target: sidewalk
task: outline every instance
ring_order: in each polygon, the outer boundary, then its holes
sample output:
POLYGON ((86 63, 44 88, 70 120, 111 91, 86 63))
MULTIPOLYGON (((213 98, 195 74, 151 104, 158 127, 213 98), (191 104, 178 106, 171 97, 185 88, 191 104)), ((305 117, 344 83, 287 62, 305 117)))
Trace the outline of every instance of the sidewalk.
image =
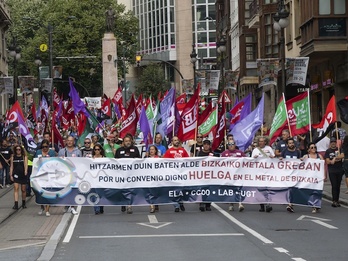
MULTIPOLYGON (((8 188, 0 189, 0 250, 15 248, 20 248, 26 246, 43 246, 52 245, 50 241, 54 241, 55 246, 51 246, 50 253, 54 252, 56 245, 64 233, 66 227, 70 222, 72 215, 68 213, 64 214, 63 207, 51 207, 50 211, 51 215, 49 218, 44 215, 39 216, 38 212, 41 208, 35 204, 35 196, 27 197, 27 209, 20 209, 16 211, 12 209, 13 205, 13 188, 12 186, 8 188)), ((344 194, 347 190, 344 182, 342 180, 340 198, 340 203, 348 206, 348 194, 344 194)), ((323 197, 331 201, 331 186, 329 181, 324 183, 323 197)), ((42 255, 47 256, 44 249, 42 255)), ((45 258, 39 260, 50 260, 45 258)))
MULTIPOLYGON (((21 208, 17 211, 12 209, 14 203, 13 196, 13 185, 12 187, 0 189, 0 250, 6 249, 19 248, 26 246, 43 246, 47 243, 61 221, 64 214, 63 207, 51 207, 50 211, 51 215, 49 218, 44 215, 38 215, 40 208, 35 202, 35 196, 27 197, 26 201, 27 206, 26 210, 21 208)), ((21 200, 18 205, 21 206, 21 200)))

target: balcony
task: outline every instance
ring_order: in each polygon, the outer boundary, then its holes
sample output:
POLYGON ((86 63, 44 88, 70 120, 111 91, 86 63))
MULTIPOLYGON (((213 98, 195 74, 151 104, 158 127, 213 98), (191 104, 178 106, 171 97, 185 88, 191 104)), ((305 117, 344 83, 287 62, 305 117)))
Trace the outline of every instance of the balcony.
POLYGON ((251 4, 249 5, 250 19, 248 23, 249 28, 259 28, 259 9, 258 0, 253 0, 251 4))

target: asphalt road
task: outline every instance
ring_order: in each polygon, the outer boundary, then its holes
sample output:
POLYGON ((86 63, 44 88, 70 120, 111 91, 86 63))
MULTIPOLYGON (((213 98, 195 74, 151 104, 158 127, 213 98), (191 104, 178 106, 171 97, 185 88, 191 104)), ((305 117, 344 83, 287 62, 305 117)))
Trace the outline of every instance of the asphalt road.
POLYGON ((250 261, 277 260, 294 260, 298 261, 311 260, 347 260, 346 239, 348 230, 346 222, 347 210, 345 206, 338 208, 332 208, 329 202, 323 201, 323 210, 316 214, 312 214, 310 208, 300 207, 295 206, 295 213, 289 213, 285 210, 285 206, 277 205, 272 213, 259 213, 259 205, 247 205, 244 212, 228 212, 228 204, 213 204, 212 212, 200 212, 197 204, 185 204, 186 212, 174 213, 172 206, 160 206, 160 211, 153 214, 148 213, 149 207, 134 207, 132 215, 121 213, 120 207, 106 207, 104 215, 94 215, 93 207, 83 207, 79 215, 74 217, 66 233, 58 245, 52 260, 141 260, 145 261, 170 260, 188 260, 192 261, 213 260, 246 260, 250 261))

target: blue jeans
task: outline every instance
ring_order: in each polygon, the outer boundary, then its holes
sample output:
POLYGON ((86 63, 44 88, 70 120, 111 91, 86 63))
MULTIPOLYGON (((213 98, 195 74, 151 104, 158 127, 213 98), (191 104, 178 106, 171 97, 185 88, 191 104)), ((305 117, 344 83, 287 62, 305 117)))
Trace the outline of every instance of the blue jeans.
POLYGON ((1 178, 0 176, 1 184, 5 185, 8 184, 12 183, 11 182, 10 177, 10 168, 6 163, 0 171, 1 178))

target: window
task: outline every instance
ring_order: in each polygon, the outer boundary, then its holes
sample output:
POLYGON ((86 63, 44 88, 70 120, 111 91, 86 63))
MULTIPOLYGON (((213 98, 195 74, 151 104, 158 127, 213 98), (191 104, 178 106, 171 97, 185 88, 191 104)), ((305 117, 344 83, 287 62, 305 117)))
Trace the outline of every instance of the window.
POLYGON ((334 0, 334 14, 345 14, 346 12, 345 13, 346 7, 346 0, 334 0))
POLYGON ((342 15, 346 14, 346 0, 319 0, 319 15, 342 15))
POLYGON ((319 15, 329 15, 331 13, 330 6, 330 0, 319 0, 319 15))

